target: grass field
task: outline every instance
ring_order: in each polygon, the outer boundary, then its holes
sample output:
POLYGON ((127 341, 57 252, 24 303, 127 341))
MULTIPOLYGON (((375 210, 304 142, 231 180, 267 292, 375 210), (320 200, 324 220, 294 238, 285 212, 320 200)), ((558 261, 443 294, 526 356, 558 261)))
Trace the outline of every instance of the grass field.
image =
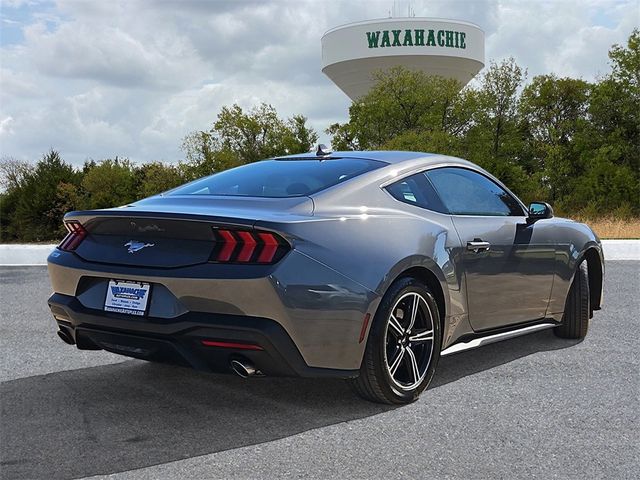
POLYGON ((585 223, 591 227, 601 239, 640 239, 640 218, 627 219, 627 220, 612 218, 587 219, 578 217, 572 219, 585 223))

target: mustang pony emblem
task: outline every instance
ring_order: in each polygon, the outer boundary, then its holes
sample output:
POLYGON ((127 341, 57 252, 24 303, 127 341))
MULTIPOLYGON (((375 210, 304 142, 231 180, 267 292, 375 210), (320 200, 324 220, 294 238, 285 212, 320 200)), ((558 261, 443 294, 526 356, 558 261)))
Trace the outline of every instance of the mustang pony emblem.
POLYGON ((134 253, 146 247, 152 247, 155 245, 152 243, 146 243, 133 240, 131 240, 123 245, 128 248, 128 253, 134 253))

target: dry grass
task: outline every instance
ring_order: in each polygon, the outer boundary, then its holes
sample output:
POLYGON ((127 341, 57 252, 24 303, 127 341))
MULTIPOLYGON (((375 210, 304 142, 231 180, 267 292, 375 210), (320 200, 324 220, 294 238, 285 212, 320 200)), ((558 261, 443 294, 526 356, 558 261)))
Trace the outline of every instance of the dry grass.
POLYGON ((640 238, 640 218, 622 219, 618 219, 610 217, 606 217, 597 219, 573 218, 576 220, 585 223, 591 227, 601 239, 636 239, 640 238))

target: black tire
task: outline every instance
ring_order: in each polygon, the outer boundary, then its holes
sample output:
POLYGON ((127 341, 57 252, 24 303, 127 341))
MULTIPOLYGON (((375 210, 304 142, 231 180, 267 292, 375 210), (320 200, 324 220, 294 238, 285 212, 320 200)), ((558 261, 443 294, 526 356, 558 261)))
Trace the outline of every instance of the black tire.
POLYGON ((349 381, 356 393, 365 399, 373 402, 389 404, 403 404, 415 401, 421 392, 426 389, 433 377, 440 354, 441 344, 441 333, 440 318, 437 303, 426 285, 411 277, 403 277, 394 282, 385 294, 378 308, 370 330, 359 376, 349 381), (408 385, 403 385, 391 375, 387 357, 390 350, 397 361, 395 375, 399 377, 406 375, 408 385), (407 326, 403 336, 391 327, 391 313, 395 307, 394 317, 402 318, 402 327, 407 326), (404 313, 409 301, 416 301, 419 309, 413 319, 404 319, 404 313), (430 326, 432 331, 432 339, 428 340, 430 326))
POLYGON ((577 269, 567 297, 562 324, 555 328, 554 332, 558 337, 570 339, 583 339, 587 334, 591 309, 590 304, 590 296, 588 272, 586 261, 582 261, 577 269))

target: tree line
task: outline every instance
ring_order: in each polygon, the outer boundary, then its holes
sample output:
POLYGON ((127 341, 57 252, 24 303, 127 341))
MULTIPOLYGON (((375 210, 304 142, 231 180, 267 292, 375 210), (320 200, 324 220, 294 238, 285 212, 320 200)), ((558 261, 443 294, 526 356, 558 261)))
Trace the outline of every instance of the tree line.
MULTIPOLYGON (((607 215, 623 218, 637 218, 640 214, 640 32, 634 29, 625 46, 614 45, 609 52, 611 70, 594 82, 550 74, 536 76, 527 82, 527 72, 512 59, 490 63, 478 80, 464 88, 456 81, 400 68, 378 73, 375 88, 350 106, 348 122, 330 125, 326 131, 335 150, 395 149, 441 153, 469 159, 497 176, 525 201, 548 200, 560 214, 594 218, 607 215)), ((301 114, 283 120, 271 105, 261 104, 247 111, 236 105, 223 107, 209 130, 192 132, 183 139, 182 149, 186 158, 175 164, 156 162, 137 165, 127 159, 115 158, 88 162, 76 169, 51 150, 35 164, 7 158, 0 160, 0 235, 2 241, 41 241, 58 239, 64 232, 60 222, 65 211, 114 207, 167 190, 187 181, 239 165, 283 154, 306 152, 313 148, 319 137, 301 114)))
POLYGON ((97 161, 86 161, 79 170, 63 160, 56 150, 48 151, 35 165, 10 158, 0 160, 0 186, 5 190, 0 196, 0 240, 34 242, 60 239, 65 233, 61 218, 65 213, 74 210, 97 209, 123 205, 165 191, 192 180, 239 165, 278 155, 309 151, 318 140, 317 133, 307 126, 305 116, 297 115, 287 120, 279 118, 273 106, 262 104, 246 113, 239 106, 223 107, 210 131, 194 132, 184 138, 182 147, 186 158, 175 165, 156 161, 138 165, 125 158, 116 158, 97 161))

